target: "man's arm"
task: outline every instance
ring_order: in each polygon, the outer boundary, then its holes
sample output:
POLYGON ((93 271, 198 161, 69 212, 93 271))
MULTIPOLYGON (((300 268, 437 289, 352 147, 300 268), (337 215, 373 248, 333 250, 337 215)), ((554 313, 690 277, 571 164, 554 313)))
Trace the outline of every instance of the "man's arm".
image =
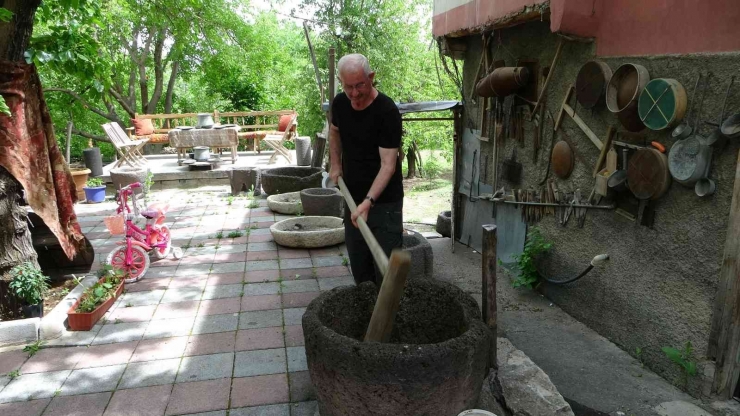
MULTIPOLYGON (((398 154, 398 148, 379 148, 381 163, 380 169, 367 195, 373 198, 373 200, 377 200, 385 189, 389 182, 395 172, 398 154)), ((372 203, 366 199, 357 207, 357 211, 352 216, 352 222, 357 228, 356 218, 361 215, 365 221, 372 203)))
POLYGON ((342 163, 341 159, 342 149, 339 128, 333 124, 330 124, 329 135, 330 157, 330 169, 329 176, 333 183, 338 184, 338 178, 343 175, 342 168, 342 163))

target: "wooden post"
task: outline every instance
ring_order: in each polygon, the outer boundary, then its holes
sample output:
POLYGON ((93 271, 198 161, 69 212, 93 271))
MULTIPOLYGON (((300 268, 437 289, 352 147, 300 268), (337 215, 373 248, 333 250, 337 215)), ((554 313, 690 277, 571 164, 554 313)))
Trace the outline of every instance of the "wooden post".
POLYGON ((730 399, 735 390, 740 370, 736 359, 740 346, 740 285, 738 278, 740 271, 740 263, 738 259, 740 252, 740 151, 737 164, 731 205, 717 295, 716 296, 709 341, 708 356, 713 356, 716 351, 716 367, 713 385, 713 391, 725 399, 730 399))
POLYGON ((497 356, 496 352, 497 346, 496 340, 497 336, 497 300, 496 279, 497 257, 496 253, 497 247, 497 225, 485 224, 482 231, 482 312, 483 320, 491 331, 494 337, 494 342, 491 349, 490 362, 491 367, 497 367, 497 356))
POLYGON ((310 38, 307 23, 304 19, 303 23, 304 33, 307 41, 311 59, 314 68, 317 85, 319 92, 321 96, 321 103, 323 103, 323 86, 321 81, 320 72, 317 63, 313 47, 310 38))
POLYGON ((71 139, 73 126, 73 122, 69 121, 67 125, 66 134, 65 155, 67 164, 71 164, 70 156, 71 158, 71 139))

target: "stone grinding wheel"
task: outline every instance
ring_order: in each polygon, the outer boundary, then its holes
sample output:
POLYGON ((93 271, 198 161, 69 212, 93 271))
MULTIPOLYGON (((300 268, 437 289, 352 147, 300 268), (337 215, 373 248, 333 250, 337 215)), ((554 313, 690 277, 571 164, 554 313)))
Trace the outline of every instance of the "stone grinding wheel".
POLYGON ((670 184, 671 177, 669 173, 667 158, 664 154, 655 149, 649 148, 645 148, 636 151, 629 160, 627 171, 627 179, 630 191, 639 199, 646 200, 650 199, 654 200, 660 198, 667 190, 670 184))
POLYGON ((567 142, 561 140, 553 147, 551 159, 552 168, 555 175, 563 179, 568 178, 573 170, 574 164, 574 156, 571 148, 567 142))

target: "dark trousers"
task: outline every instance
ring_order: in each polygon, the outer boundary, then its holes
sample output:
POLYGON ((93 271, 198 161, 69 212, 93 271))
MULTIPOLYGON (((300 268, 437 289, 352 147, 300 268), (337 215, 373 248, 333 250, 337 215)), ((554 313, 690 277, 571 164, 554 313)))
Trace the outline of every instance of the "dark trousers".
MULTIPOLYGON (((375 264, 372 254, 359 229, 354 227, 351 221, 351 213, 345 203, 345 241, 352 272, 356 285, 366 281, 371 281, 380 286, 383 279, 383 275, 375 264)), ((392 249, 402 247, 402 234, 403 228, 402 215, 403 201, 392 203, 377 204, 369 210, 367 224, 380 245, 387 256, 390 256, 392 249)))

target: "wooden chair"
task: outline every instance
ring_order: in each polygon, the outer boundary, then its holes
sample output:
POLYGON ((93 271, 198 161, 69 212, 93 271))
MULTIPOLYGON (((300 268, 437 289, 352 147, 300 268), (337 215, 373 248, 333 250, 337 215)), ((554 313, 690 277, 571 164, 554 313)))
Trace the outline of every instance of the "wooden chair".
POLYGON ((150 141, 146 139, 132 141, 120 126, 116 123, 107 123, 102 125, 103 129, 113 145, 120 158, 113 168, 119 167, 126 162, 129 166, 136 167, 148 164, 147 160, 141 152, 142 147, 150 141))
POLYGON ((275 164, 278 155, 282 156, 290 163, 292 163, 292 155, 289 149, 285 148, 285 143, 291 140, 296 133, 294 128, 297 124, 297 114, 294 114, 285 129, 281 134, 269 134, 264 137, 263 142, 275 151, 269 160, 267 164, 275 164))

